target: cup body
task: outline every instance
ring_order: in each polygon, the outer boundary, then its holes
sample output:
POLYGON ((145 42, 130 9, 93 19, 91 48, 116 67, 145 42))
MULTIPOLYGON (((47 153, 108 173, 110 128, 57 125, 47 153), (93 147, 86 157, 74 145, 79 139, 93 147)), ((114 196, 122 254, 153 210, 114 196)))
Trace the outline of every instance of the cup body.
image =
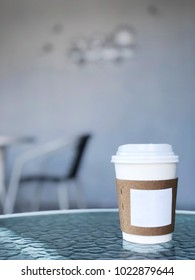
POLYGON ((118 201, 119 208, 120 222, 123 238, 128 241, 138 243, 152 244, 166 242, 171 240, 174 228, 175 208, 177 184, 176 165, 178 161, 178 157, 174 155, 171 145, 165 144, 130 144, 126 145, 120 146, 116 155, 111 158, 115 165, 118 201))

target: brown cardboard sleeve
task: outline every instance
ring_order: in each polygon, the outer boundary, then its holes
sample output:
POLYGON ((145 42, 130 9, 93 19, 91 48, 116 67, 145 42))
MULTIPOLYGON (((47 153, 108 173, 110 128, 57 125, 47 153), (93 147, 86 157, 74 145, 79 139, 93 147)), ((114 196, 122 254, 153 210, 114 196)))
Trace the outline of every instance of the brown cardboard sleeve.
POLYGON ((117 193, 119 210, 120 222, 121 230, 126 233, 131 234, 147 236, 154 236, 168 234, 174 231, 175 211, 176 204, 177 186, 178 178, 174 179, 166 180, 145 181, 127 180, 116 179, 117 193), (172 188, 172 211, 171 224, 165 226, 155 227, 139 227, 131 225, 131 217, 130 212, 131 207, 130 202, 130 189, 151 190, 155 190, 166 189, 168 188, 172 188))

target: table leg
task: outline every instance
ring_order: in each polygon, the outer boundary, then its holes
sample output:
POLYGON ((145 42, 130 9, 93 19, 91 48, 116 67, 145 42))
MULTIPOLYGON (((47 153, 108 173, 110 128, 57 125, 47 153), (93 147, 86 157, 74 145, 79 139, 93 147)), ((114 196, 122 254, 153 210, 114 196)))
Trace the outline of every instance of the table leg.
POLYGON ((5 199, 6 190, 5 189, 5 152, 4 148, 1 148, 0 151, 0 204, 3 208, 4 207, 5 199))

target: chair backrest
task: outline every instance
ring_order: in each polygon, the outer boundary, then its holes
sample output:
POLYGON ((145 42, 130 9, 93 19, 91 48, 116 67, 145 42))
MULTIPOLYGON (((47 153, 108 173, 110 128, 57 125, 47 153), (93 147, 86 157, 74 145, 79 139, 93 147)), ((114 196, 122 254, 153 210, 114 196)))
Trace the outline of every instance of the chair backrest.
POLYGON ((87 135, 81 135, 76 145, 76 150, 75 155, 73 159, 72 166, 71 164, 70 169, 67 175, 66 174, 66 178, 70 179, 76 177, 77 174, 79 170, 80 164, 81 166, 81 161, 83 157, 85 149, 89 139, 92 136, 89 134, 85 134, 87 135))

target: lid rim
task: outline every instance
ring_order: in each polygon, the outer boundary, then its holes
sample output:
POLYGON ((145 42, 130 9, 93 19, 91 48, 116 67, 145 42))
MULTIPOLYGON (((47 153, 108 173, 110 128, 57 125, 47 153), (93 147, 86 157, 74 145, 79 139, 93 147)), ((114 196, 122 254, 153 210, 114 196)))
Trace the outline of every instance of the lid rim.
POLYGON ((116 154, 112 156, 112 158, 111 162, 118 163, 175 163, 179 162, 179 157, 174 153, 171 145, 169 144, 154 144, 150 143, 152 144, 127 144, 119 146, 116 154))
POLYGON ((114 163, 178 163, 179 161, 179 157, 177 156, 173 156, 175 157, 164 158, 160 157, 152 158, 151 157, 145 158, 121 158, 117 157, 117 158, 112 157, 111 162, 114 163))

